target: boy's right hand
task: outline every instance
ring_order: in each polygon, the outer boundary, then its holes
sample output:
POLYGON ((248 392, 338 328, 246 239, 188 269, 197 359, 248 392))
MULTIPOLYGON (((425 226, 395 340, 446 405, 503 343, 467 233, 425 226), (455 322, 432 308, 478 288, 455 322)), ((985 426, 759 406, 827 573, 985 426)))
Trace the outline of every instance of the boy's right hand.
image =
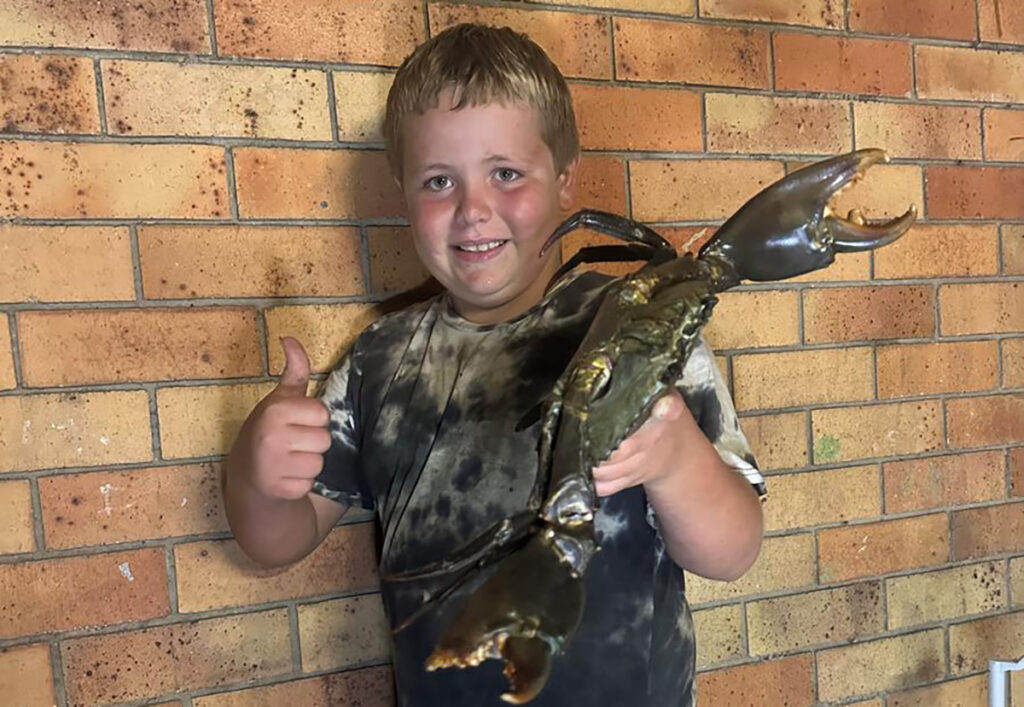
POLYGON ((276 388, 263 399, 250 414, 243 425, 229 458, 229 472, 240 476, 257 490, 268 497, 284 499, 301 499, 311 490, 314 480, 323 467, 324 453, 330 448, 331 438, 328 429, 329 413, 324 403, 306 394, 310 376, 310 362, 301 342, 285 336, 281 341, 285 356, 285 365, 276 388))

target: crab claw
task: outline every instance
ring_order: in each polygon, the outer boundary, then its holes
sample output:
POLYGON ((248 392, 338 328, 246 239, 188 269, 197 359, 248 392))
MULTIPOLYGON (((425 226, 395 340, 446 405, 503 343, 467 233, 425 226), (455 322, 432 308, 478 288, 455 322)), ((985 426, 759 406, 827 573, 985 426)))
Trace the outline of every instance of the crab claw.
POLYGON ((540 251, 542 255, 563 236, 576 229, 587 228, 618 238, 624 241, 642 244, 656 250, 663 249, 672 251, 672 245, 654 230, 640 223, 618 215, 596 210, 582 210, 569 217, 558 226, 545 243, 540 251))
POLYGON ((496 572, 470 595, 454 619, 443 632, 426 663, 426 670, 472 667, 488 659, 502 660, 509 687, 502 699, 513 704, 523 704, 532 700, 545 686, 550 671, 552 655, 559 652, 580 623, 585 599, 583 583, 559 557, 544 533, 535 533, 521 550, 508 556, 499 563, 496 572))
POLYGON ((834 214, 828 204, 829 200, 864 174, 874 164, 889 162, 889 158, 883 150, 872 148, 860 150, 818 162, 791 173, 754 196, 723 224, 714 237, 701 249, 700 258, 716 265, 718 278, 726 284, 746 279, 760 281, 787 279, 823 268, 833 262, 836 253, 870 250, 889 244, 904 234, 916 220, 916 210, 913 206, 900 217, 881 223, 870 223, 855 213, 851 219, 845 219, 834 214))

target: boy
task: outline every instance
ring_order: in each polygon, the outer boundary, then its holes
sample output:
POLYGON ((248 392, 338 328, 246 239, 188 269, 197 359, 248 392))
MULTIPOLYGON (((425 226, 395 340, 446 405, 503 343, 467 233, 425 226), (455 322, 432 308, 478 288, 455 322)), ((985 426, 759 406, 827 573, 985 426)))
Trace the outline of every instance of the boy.
MULTIPOLYGON (((445 293, 381 319, 367 329, 329 378, 320 401, 305 397, 310 365, 299 342, 285 338, 286 365, 278 387, 250 414, 228 459, 225 495, 230 524, 242 548, 256 560, 273 566, 293 562, 314 549, 350 505, 376 510, 381 529, 381 570, 385 574, 414 570, 441 560, 497 522, 524 508, 537 471, 538 422, 517 432, 517 423, 540 405, 580 343, 609 278, 593 273, 571 273, 550 284, 560 262, 553 247, 542 259, 539 249, 573 202, 579 159, 577 131, 568 89, 561 74, 537 45, 511 30, 461 24, 419 46, 400 68, 388 98, 385 131, 389 160, 405 198, 417 253, 445 293)), ((598 493, 605 497, 595 523, 602 544, 586 575, 587 603, 581 628, 554 662, 548 683, 533 705, 620 705, 660 707, 690 705, 694 665, 693 631, 679 567, 719 580, 739 577, 756 559, 762 535, 760 479, 710 351, 703 342, 692 356, 678 386, 687 400, 675 391, 658 402, 650 419, 593 472, 598 493)), ((498 660, 467 670, 424 671, 423 664, 443 628, 478 581, 472 581, 394 637, 394 667, 399 704, 419 707, 496 705, 507 686, 498 660)), ((445 576, 381 586, 392 627, 453 579, 445 576)))

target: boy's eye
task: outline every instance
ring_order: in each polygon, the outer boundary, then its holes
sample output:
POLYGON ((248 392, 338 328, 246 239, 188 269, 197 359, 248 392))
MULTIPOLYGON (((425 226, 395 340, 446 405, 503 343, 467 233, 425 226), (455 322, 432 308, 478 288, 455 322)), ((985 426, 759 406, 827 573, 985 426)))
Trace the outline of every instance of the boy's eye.
POLYGON ((508 182, 519 178, 520 174, 517 170, 510 168, 500 168, 496 170, 495 175, 499 181, 508 182))
POLYGON ((438 175, 430 178, 426 181, 425 186, 428 190, 439 191, 445 189, 451 186, 451 180, 446 176, 442 175, 438 175))

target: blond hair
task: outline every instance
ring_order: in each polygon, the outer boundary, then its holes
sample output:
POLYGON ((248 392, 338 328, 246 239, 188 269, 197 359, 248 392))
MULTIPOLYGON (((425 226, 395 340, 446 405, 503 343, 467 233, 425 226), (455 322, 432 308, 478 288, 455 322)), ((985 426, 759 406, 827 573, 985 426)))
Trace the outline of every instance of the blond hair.
POLYGON ((441 93, 448 88, 454 91, 452 110, 495 102, 504 103, 524 102, 537 111, 542 127, 542 138, 552 154, 557 174, 561 173, 579 151, 579 138, 570 94, 564 77, 543 50, 528 37, 509 28, 499 28, 473 24, 460 24, 447 29, 420 45, 400 66, 388 95, 384 123, 384 135, 389 163, 394 174, 401 180, 403 147, 401 130, 404 119, 411 114, 421 114, 437 105, 441 93))

